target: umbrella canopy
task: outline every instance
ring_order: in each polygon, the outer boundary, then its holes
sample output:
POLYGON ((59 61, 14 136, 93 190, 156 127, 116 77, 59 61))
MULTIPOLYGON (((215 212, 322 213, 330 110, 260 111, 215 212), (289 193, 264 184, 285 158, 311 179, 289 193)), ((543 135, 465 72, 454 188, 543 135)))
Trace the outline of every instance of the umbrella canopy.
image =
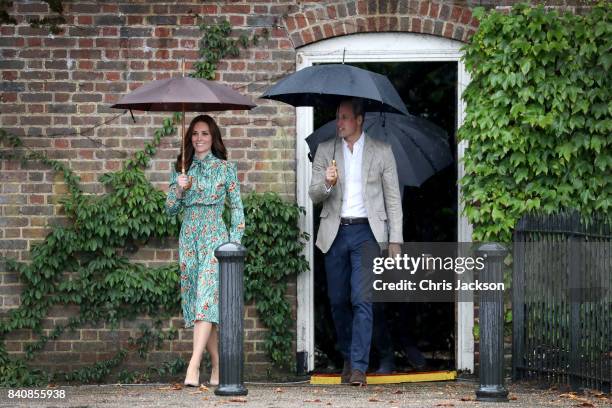
POLYGON ((120 99, 112 108, 140 110, 147 111, 169 111, 173 112, 186 111, 194 111, 199 112, 233 110, 250 110, 256 106, 249 98, 239 93, 230 87, 207 80, 188 77, 178 77, 152 81, 142 86, 120 99))
POLYGON ((230 87, 207 80, 182 76, 178 77, 152 81, 138 88, 118 101, 112 108, 141 110, 146 111, 161 111, 182 112, 181 150, 182 154, 182 173, 185 174, 185 111, 197 111, 195 112, 234 110, 250 110, 256 106, 249 98, 239 93, 230 87))
MULTIPOLYGON (((402 115, 390 113, 366 113, 363 129, 369 136, 390 143, 397 165, 400 185, 419 186, 427 179, 453 162, 453 157, 447 139, 447 134, 443 129, 424 119, 411 115, 402 115)), ((336 120, 327 123, 318 129, 306 138, 312 157, 314 157, 319 143, 336 137, 336 120)))
POLYGON ((344 64, 330 64, 313 66, 300 70, 284 78, 268 89, 260 98, 280 101, 295 106, 319 106, 335 108, 343 98, 356 97, 364 99, 366 111, 378 111, 408 114, 403 101, 387 77, 370 71, 344 64))

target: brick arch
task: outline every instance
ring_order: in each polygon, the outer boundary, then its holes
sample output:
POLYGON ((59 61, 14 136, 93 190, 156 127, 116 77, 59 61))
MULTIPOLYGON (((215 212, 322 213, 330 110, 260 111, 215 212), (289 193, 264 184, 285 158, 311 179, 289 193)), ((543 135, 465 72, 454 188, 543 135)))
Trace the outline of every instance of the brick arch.
POLYGON ((296 48, 318 41, 340 36, 357 33, 390 32, 406 32, 430 34, 467 43, 478 27, 478 22, 472 15, 472 10, 468 7, 460 6, 438 2, 413 0, 357 0, 355 1, 334 1, 312 6, 304 6, 302 10, 284 16, 284 22, 290 38, 296 48))

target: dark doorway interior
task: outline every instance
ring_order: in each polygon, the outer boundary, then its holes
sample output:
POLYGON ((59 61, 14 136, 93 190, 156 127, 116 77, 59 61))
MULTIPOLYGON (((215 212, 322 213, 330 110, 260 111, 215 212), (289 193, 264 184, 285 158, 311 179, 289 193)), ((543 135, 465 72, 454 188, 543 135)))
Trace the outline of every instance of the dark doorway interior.
MULTIPOLYGON (((457 63, 450 61, 426 62, 358 63, 350 64, 386 75, 395 86, 411 114, 425 118, 446 130, 449 144, 456 159, 456 121, 457 63)), ((407 351, 411 345, 421 350, 427 359, 427 367, 433 369, 455 369, 454 344, 455 312, 453 303, 389 303, 384 306, 389 334, 393 340, 396 368, 403 371, 409 369, 412 365, 407 351)), ((457 218, 456 163, 428 179, 421 187, 405 187, 403 195, 404 227, 404 241, 437 242, 453 242, 457 240, 457 218)), ((335 333, 328 300, 323 254, 315 247, 315 371, 322 372, 342 369, 342 357, 335 347, 335 333)), ((335 112, 330 110, 314 109, 314 129, 335 118, 335 112)), ((313 215, 315 237, 318 230, 320 206, 315 206, 313 215)), ((378 357, 373 344, 369 369, 377 369, 378 357)))

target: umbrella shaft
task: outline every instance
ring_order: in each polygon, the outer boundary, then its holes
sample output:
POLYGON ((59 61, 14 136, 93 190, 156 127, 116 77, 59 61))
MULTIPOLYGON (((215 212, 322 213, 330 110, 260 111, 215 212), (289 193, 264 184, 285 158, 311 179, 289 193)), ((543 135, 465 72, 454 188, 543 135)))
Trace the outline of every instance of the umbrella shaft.
POLYGON ((182 166, 182 174, 184 175, 186 170, 185 167, 185 118, 184 105, 183 103, 182 121, 181 142, 182 140, 181 144, 182 152, 181 150, 182 166))

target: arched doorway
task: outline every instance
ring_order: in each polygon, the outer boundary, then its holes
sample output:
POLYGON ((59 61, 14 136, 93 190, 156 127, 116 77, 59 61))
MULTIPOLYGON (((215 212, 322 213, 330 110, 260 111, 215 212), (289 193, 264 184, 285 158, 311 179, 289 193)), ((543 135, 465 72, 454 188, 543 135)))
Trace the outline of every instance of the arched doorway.
MULTIPOLYGON (((318 42, 297 49, 297 70, 319 63, 341 62, 366 64, 381 63, 452 62, 456 70, 455 114, 456 128, 460 126, 463 120, 463 106, 460 96, 470 80, 461 61, 461 42, 429 35, 409 33, 368 33, 338 37, 318 42)), ((304 138, 313 131, 314 117, 312 108, 297 108, 297 192, 298 204, 306 209, 306 214, 303 218, 301 227, 313 237, 306 247, 306 256, 312 268, 298 277, 297 352, 304 356, 308 371, 314 369, 315 335, 315 295, 313 206, 308 196, 308 190, 311 174, 311 165, 307 157, 308 148, 304 138)), ((454 334, 455 368, 459 370, 473 371, 473 302, 462 302, 455 305, 455 323, 454 334)), ((455 240, 459 242, 467 242, 471 240, 471 229, 465 218, 460 215, 462 211, 460 190, 456 190, 456 217, 455 240)), ((457 167, 455 173, 459 179, 463 174, 461 160, 465 146, 460 144, 456 146, 457 158, 457 167)))

